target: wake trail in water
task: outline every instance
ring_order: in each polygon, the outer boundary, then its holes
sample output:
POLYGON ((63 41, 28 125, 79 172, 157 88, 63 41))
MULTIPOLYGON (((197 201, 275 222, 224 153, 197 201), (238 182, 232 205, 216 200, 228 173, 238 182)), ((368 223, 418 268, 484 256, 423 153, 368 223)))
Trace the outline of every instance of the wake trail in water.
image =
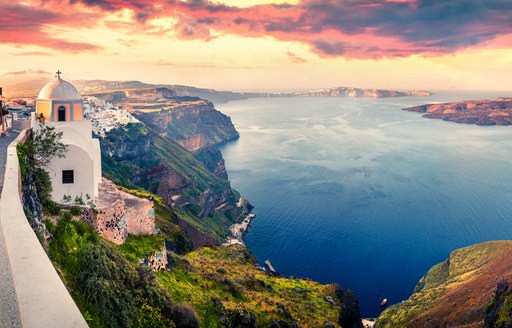
POLYGON ((399 121, 387 123, 381 124, 377 126, 380 128, 388 126, 400 124, 414 122, 424 122, 427 120, 423 119, 418 119, 414 120, 409 120, 399 121))

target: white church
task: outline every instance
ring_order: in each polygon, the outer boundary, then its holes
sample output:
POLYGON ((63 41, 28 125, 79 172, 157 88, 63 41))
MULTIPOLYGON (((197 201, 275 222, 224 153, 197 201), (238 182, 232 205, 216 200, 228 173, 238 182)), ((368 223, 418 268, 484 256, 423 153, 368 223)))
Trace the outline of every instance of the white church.
POLYGON ((49 172, 53 186, 52 198, 60 203, 64 195, 69 195, 74 199, 78 196, 85 200, 87 194, 93 199, 98 196, 98 185, 102 180, 100 143, 98 139, 92 137, 92 123, 83 116, 83 101, 80 94, 74 86, 60 77, 62 72, 58 71, 54 80, 46 84, 41 90, 36 100, 36 117, 44 117, 44 124, 54 127, 56 131, 63 133, 61 142, 69 146, 64 158, 54 158, 51 163, 49 172))

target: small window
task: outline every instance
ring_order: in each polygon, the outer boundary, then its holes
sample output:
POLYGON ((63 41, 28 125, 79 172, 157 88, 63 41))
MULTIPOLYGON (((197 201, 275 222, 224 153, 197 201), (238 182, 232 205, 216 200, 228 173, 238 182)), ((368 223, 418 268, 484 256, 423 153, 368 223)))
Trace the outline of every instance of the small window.
POLYGON ((61 121, 66 121, 66 108, 64 106, 60 106, 58 109, 58 119, 59 123, 61 121))
POLYGON ((63 170, 62 173, 62 183, 65 184, 73 184, 74 182, 74 170, 63 170))

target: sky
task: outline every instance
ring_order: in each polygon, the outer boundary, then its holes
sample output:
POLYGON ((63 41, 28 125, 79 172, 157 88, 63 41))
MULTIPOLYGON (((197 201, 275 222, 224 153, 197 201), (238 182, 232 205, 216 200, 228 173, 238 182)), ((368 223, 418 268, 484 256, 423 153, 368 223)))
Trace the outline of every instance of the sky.
POLYGON ((50 75, 60 68, 65 79, 138 80, 151 83, 181 84, 225 90, 281 91, 304 90, 343 86, 372 88, 446 90, 482 90, 511 91, 512 84, 512 0, 263 0, 62 0, 22 1, 0 0, 0 77, 9 78, 26 71, 50 75))

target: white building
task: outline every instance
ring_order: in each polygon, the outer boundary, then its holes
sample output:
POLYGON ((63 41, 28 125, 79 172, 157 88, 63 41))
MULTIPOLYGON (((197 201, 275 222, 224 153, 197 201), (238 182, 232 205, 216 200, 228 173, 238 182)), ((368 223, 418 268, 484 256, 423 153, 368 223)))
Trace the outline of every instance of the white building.
POLYGON ((77 89, 70 83, 61 79, 59 70, 55 80, 46 84, 41 90, 36 100, 36 117, 44 116, 45 125, 55 127, 57 132, 63 132, 61 142, 69 146, 64 158, 54 158, 51 163, 49 173, 51 177, 53 190, 52 197, 56 202, 61 202, 64 195, 70 195, 73 199, 79 195, 85 200, 87 194, 93 199, 98 196, 98 185, 102 180, 101 163, 101 156, 99 140, 92 137, 92 126, 90 121, 83 116, 83 101, 77 89))

